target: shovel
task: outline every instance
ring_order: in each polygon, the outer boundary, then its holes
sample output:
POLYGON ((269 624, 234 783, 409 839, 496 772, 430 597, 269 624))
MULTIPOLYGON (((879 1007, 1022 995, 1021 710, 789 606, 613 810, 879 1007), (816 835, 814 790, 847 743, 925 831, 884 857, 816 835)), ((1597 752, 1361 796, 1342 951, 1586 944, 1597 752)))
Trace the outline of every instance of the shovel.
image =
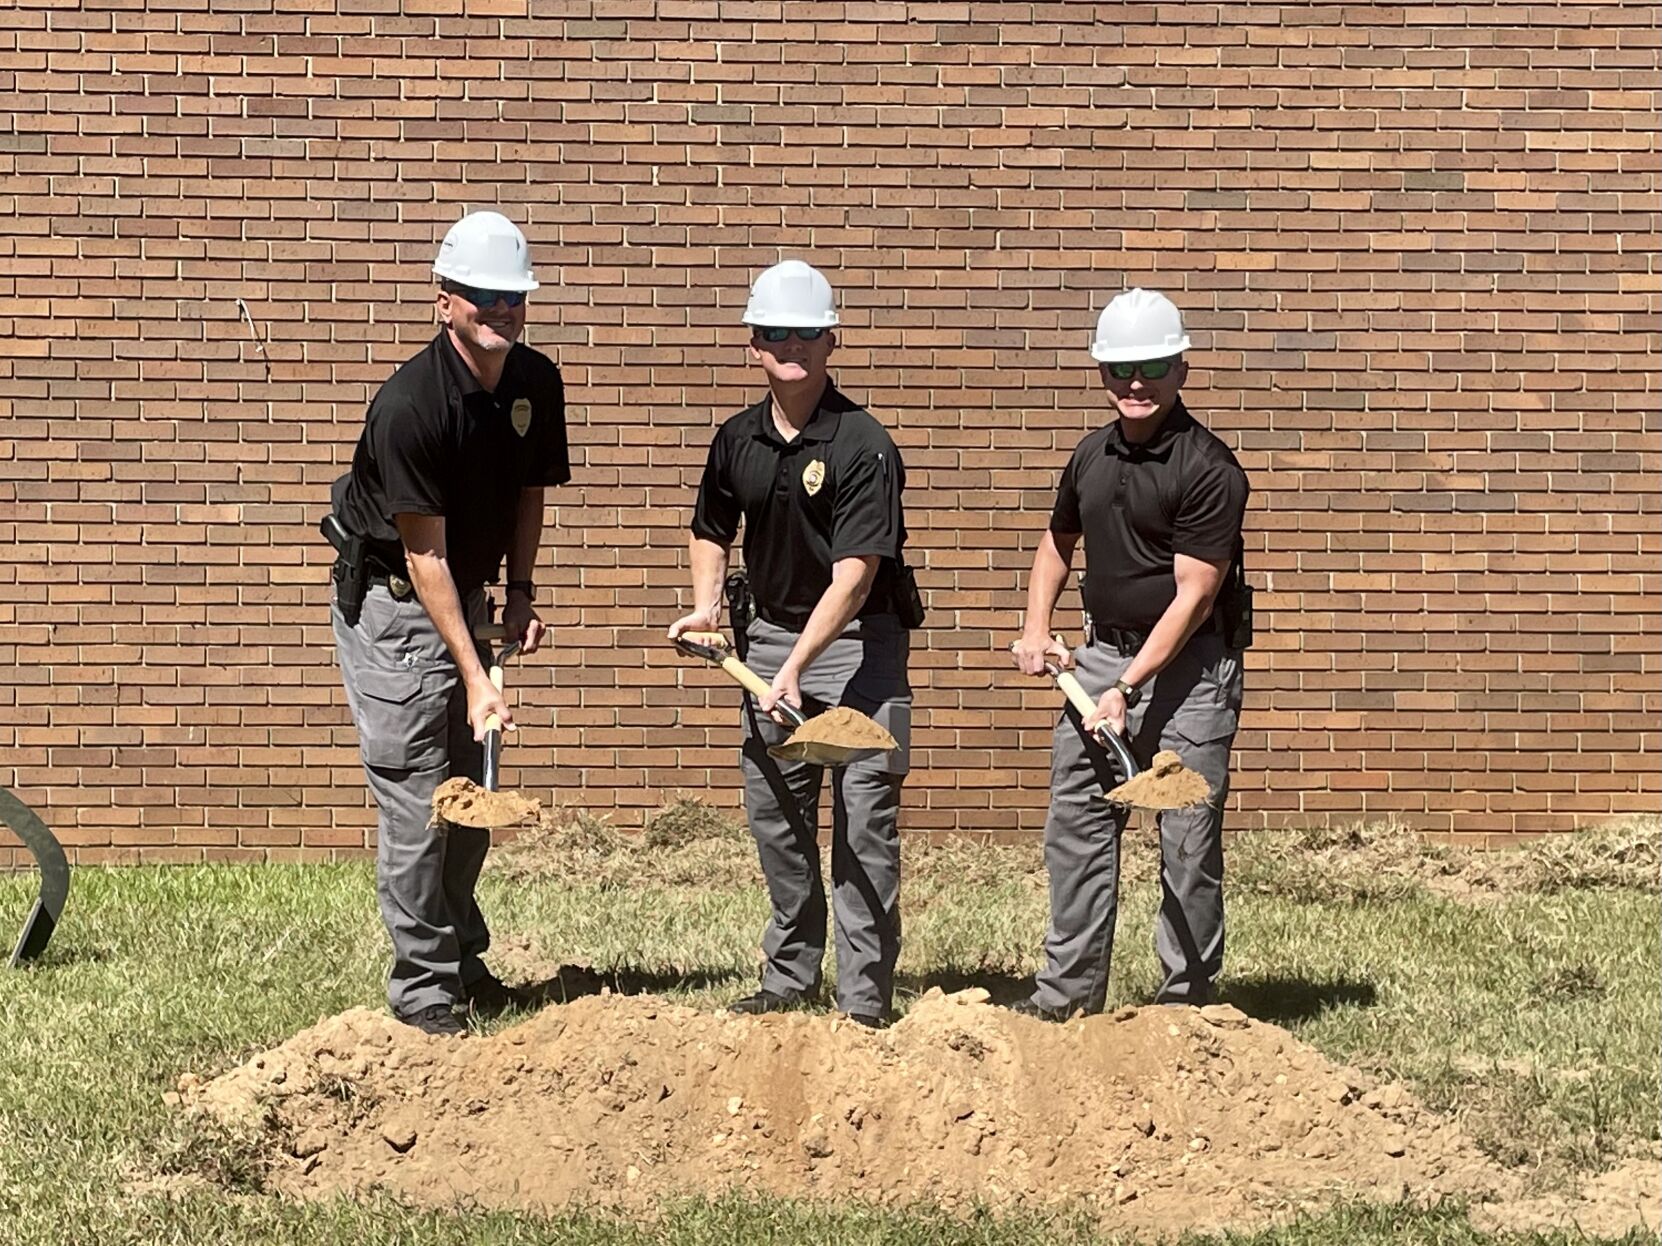
MULTIPOLYGON (((482 773, 484 795, 466 779, 454 778, 446 781, 434 795, 435 814, 444 820, 458 825, 488 830, 517 824, 536 817, 540 812, 540 803, 512 792, 498 794, 503 731, 499 715, 487 716, 482 773)), ((514 640, 497 653, 489 669, 489 679, 500 694, 504 686, 503 664, 520 650, 520 641, 514 640)), ((507 635, 501 625, 487 625, 475 629, 475 639, 488 641, 501 640, 507 635)))
MULTIPOLYGON (((876 744, 852 744, 817 738, 808 716, 800 709, 781 699, 774 710, 787 720, 794 731, 786 741, 767 750, 777 760, 792 762, 800 761, 819 766, 837 767, 877 756, 899 746, 891 734, 870 718, 846 707, 841 708, 851 727, 867 738, 887 742, 876 744)), ((718 633, 687 633, 673 641, 678 651, 718 666, 749 692, 758 697, 766 697, 771 691, 770 685, 729 651, 726 639, 718 633)))
MULTIPOLYGON (((1129 781, 1139 773, 1140 768, 1123 737, 1104 723, 1097 726, 1091 734, 1109 752, 1121 774, 1121 782, 1129 781)), ((1064 671, 1053 662, 1046 661, 1045 669, 1083 719, 1095 711, 1097 705, 1071 672, 1064 671)))

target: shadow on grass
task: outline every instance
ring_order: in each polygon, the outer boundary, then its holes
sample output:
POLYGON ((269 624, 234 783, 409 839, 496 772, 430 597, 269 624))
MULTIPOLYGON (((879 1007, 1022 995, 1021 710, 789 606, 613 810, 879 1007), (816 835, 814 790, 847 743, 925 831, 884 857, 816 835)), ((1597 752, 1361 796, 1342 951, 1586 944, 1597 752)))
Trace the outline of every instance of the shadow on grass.
POLYGON ((1255 1019, 1275 1023, 1283 1023, 1304 1020, 1336 1008, 1373 1006, 1377 999, 1377 990, 1372 982, 1345 978, 1315 980, 1283 975, 1265 975, 1225 981, 1219 992, 1219 1001, 1231 1004, 1255 1019))
POLYGON ((933 971, 918 975, 902 975, 897 981, 896 994, 908 998, 917 998, 936 986, 947 994, 974 988, 986 989, 993 1004, 1007 1006, 1030 996, 1034 990, 1032 974, 1014 974, 1000 971, 980 969, 976 970, 951 970, 933 971))
POLYGON ((625 968, 604 971, 585 966, 565 965, 552 978, 519 987, 533 1006, 571 1002, 576 999, 600 994, 604 989, 619 995, 660 994, 675 991, 699 990, 728 984, 747 976, 735 969, 702 969, 681 973, 625 968))

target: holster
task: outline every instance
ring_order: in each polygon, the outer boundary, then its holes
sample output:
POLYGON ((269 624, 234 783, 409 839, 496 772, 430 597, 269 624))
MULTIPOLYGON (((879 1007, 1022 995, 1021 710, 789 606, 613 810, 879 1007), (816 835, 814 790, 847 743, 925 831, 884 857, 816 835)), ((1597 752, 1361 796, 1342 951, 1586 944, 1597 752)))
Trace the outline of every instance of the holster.
POLYGON ((897 559, 895 564, 894 591, 894 607, 900 624, 907 630, 915 630, 922 627, 926 617, 926 611, 913 568, 902 559, 897 559))
POLYGON ((746 659, 748 650, 748 628, 754 614, 754 603, 746 573, 737 569, 727 576, 723 587, 730 623, 733 630, 735 650, 741 662, 746 659))
POLYGON ((349 534, 331 511, 321 520, 320 529, 338 554, 331 572, 335 602, 349 628, 357 625, 369 585, 370 570, 366 538, 349 534))
POLYGON ((1244 543, 1238 541, 1228 577, 1215 608, 1219 616, 1225 645, 1229 650, 1244 651, 1251 646, 1253 639, 1253 589, 1246 579, 1244 567, 1244 543))

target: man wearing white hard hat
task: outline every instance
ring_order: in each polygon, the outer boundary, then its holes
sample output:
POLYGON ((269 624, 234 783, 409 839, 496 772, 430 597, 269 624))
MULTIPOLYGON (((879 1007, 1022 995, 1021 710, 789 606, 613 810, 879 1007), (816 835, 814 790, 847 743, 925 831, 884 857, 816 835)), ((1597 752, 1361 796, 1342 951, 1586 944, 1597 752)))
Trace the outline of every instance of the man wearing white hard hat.
POLYGON ((485 588, 508 565, 502 621, 507 639, 532 652, 542 637, 532 578, 543 525, 545 490, 570 480, 562 380, 553 361, 522 343, 528 293, 538 288, 525 235, 504 215, 484 210, 463 216, 444 237, 435 262, 437 335, 383 384, 370 405, 350 470, 333 486, 330 537, 337 547, 332 612, 337 649, 367 779, 379 807, 377 888, 381 911, 393 945, 388 1002, 397 1017, 434 1035, 466 1033, 460 1010, 498 1011, 517 999, 481 960, 490 938, 473 893, 490 840, 486 830, 432 824, 431 798, 440 781, 456 775, 481 780, 485 723, 494 714, 512 731, 513 712, 488 677, 488 653, 473 637, 491 611, 485 588))
POLYGON ((745 698, 743 766, 746 810, 772 901, 760 989, 729 1007, 753 1014, 796 1007, 818 998, 827 931, 827 907, 816 835, 823 768, 778 761, 766 751, 788 735, 772 711, 781 700, 811 712, 845 704, 876 719, 899 741, 899 748, 833 770, 832 871, 839 1009, 860 1024, 877 1027, 888 1021, 900 941, 898 811, 908 761, 911 691, 907 680, 908 630, 921 624, 921 607, 904 562, 903 465, 891 437, 871 415, 831 384, 827 370, 838 320, 830 285, 821 273, 801 261, 786 261, 763 272, 752 287, 744 318, 750 358, 767 379, 768 395, 721 424, 712 443, 690 524, 694 609, 671 625, 668 635, 718 630, 730 551, 742 524, 752 618, 731 620, 744 658, 772 687, 763 699, 745 698))
POLYGON ((1044 967, 1019 1010, 1051 1021, 1102 1010, 1105 1002, 1117 908, 1120 839, 1128 811, 1100 800, 1103 787, 1119 781, 1108 754, 1090 734, 1101 724, 1124 736, 1143 767, 1159 749, 1171 749, 1209 782, 1209 799, 1199 807, 1160 814, 1162 899, 1155 938, 1163 975, 1156 1002, 1205 1004, 1223 959, 1222 818, 1228 787, 1228 762, 1242 701, 1242 650, 1250 641, 1250 592, 1241 573, 1241 528, 1249 490, 1246 476, 1228 447, 1194 418, 1181 398, 1190 344, 1178 308, 1162 294, 1134 288, 1114 298, 1101 314, 1091 348, 1115 418, 1082 439, 1064 471, 1053 512, 1032 566, 1023 634, 1013 649, 1018 667, 1027 674, 1043 677, 1047 661, 1074 671, 1098 704, 1087 718, 1066 714, 1054 733, 1051 804, 1044 835, 1052 905, 1044 967), (1084 643, 1071 652, 1053 639, 1051 618, 1082 537, 1088 569, 1082 587, 1088 622, 1084 643))

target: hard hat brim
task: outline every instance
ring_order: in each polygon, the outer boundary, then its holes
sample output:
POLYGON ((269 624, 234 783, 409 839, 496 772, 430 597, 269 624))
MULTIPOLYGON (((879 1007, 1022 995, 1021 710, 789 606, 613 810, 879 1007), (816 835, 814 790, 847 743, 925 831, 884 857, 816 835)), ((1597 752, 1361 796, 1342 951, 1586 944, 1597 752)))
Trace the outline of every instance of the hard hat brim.
POLYGON ((520 292, 529 292, 540 288, 540 283, 533 278, 522 276, 496 279, 492 279, 475 274, 461 275, 435 263, 431 270, 435 276, 443 280, 453 281, 480 289, 520 292))
POLYGON ((1146 346, 1129 348, 1121 347, 1109 347, 1093 344, 1090 351, 1092 358, 1099 363, 1138 362, 1169 358, 1183 353, 1191 348, 1191 340, 1186 334, 1177 344, 1163 347, 1146 346))
POLYGON ((839 320, 834 312, 828 315, 793 315, 785 313, 750 316, 746 317, 743 322, 747 327, 760 328, 833 328, 838 326, 839 320))

